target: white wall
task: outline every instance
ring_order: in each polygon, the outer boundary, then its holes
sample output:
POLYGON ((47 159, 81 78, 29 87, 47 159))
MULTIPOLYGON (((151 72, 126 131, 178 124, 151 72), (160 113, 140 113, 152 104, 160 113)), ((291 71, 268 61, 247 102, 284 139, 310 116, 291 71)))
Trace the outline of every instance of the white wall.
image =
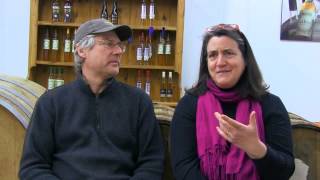
MULTIPOLYGON (((243 0, 226 0, 222 1, 214 0, 186 0, 184 37, 182 81, 182 87, 189 87, 196 81, 198 73, 199 58, 202 35, 206 27, 220 23, 235 23, 239 24, 241 29, 247 36, 252 46, 266 82, 270 85, 271 92, 281 97, 288 110, 306 118, 309 120, 320 121, 320 95, 318 94, 320 87, 320 77, 319 73, 320 63, 320 43, 293 42, 285 41, 280 41, 281 4, 280 0, 259 1, 253 0, 241 1, 243 0)), ((2 52, 0 59, 0 73, 23 77, 27 77, 28 55, 29 21, 30 1, 19 1, 19 6, 15 6, 14 12, 12 9, 12 0, 3 0, 0 9, 0 28, 0 33, 4 40, 0 45, 2 52)))
POLYGON ((288 111, 295 113, 311 121, 320 121, 320 73, 320 43, 310 42, 302 42, 280 41, 281 5, 281 1, 277 0, 262 1, 250 0, 245 1, 237 0, 226 0, 222 1, 212 0, 202 0, 200 1, 186 0, 184 44, 183 53, 183 68, 182 87, 189 87, 196 81, 198 74, 198 68, 201 44, 201 37, 205 27, 219 23, 234 23, 239 24, 241 29, 246 35, 250 42, 265 80, 270 86, 270 91, 280 97, 285 105, 288 111))
POLYGON ((1 52, 0 61, 0 73, 27 78, 28 59, 29 37, 29 26, 30 2, 26 0, 18 1, 6 0, 2 0, 0 8, 0 32, 1 38, 0 48, 1 52))

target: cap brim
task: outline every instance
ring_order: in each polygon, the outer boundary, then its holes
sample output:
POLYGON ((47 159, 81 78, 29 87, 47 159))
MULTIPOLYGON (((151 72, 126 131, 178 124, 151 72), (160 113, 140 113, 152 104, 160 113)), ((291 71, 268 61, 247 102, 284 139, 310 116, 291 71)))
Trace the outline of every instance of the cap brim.
POLYGON ((93 33, 91 34, 96 34, 112 31, 114 31, 117 35, 121 41, 125 41, 129 39, 130 36, 132 36, 132 31, 130 27, 126 25, 115 25, 112 27, 108 27, 100 29, 100 30, 93 33))

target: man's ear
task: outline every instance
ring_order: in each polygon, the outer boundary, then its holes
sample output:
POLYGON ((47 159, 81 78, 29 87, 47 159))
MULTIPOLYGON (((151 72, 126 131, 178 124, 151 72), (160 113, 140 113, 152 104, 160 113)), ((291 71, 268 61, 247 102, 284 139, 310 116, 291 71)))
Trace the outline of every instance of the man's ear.
POLYGON ((82 58, 86 58, 87 54, 87 49, 85 48, 81 48, 77 47, 76 50, 77 51, 79 56, 82 58))

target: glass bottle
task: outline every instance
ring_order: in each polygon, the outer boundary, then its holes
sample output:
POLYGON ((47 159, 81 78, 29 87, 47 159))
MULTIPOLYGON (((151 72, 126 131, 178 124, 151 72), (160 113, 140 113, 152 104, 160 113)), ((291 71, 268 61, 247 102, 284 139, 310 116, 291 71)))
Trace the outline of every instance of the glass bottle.
POLYGON ((148 41, 148 36, 146 36, 144 45, 143 56, 144 64, 147 65, 149 64, 149 52, 150 54, 149 49, 150 47, 148 43, 149 39, 148 41))
POLYGON ((71 22, 72 16, 72 5, 71 0, 66 0, 64 6, 64 22, 71 22))
POLYGON ((168 97, 168 99, 171 99, 173 96, 173 81, 172 74, 171 70, 168 74, 167 88, 166 97, 168 97))
POLYGON ((167 38, 165 42, 165 56, 166 54, 165 59, 165 64, 167 65, 171 65, 171 61, 170 57, 172 48, 170 40, 169 33, 167 33, 167 38))
POLYGON ((149 26, 148 33, 148 39, 147 44, 149 47, 149 59, 148 63, 151 64, 152 57, 153 53, 152 38, 154 30, 152 26, 150 28, 149 26))
POLYGON ((166 55, 170 55, 171 53, 171 44, 170 40, 169 33, 167 33, 167 38, 165 44, 165 53, 166 55))
POLYGON ((146 1, 144 0, 141 1, 140 16, 142 24, 145 22, 146 18, 146 1))
POLYGON ((164 54, 164 51, 165 47, 164 49, 165 43, 164 36, 165 28, 163 27, 160 33, 159 41, 158 44, 157 49, 158 65, 164 65, 165 63, 165 58, 163 54, 164 54))
POLYGON ((111 16, 111 22, 114 24, 118 24, 118 7, 117 0, 114 0, 113 3, 112 11, 111 16))
POLYGON ((54 61, 58 61, 59 47, 59 42, 57 29, 55 28, 52 35, 52 44, 51 49, 52 47, 51 56, 51 60, 54 61))
POLYGON ((143 56, 144 44, 144 34, 143 31, 139 37, 139 43, 137 47, 136 53, 137 57, 136 55, 137 64, 142 65, 143 56))
POLYGON ((141 73, 142 75, 140 68, 138 71, 137 69, 137 74, 136 87, 142 89, 142 80, 141 73))
POLYGON ((50 43, 49 31, 49 30, 50 29, 46 28, 43 40, 43 44, 42 48, 43 54, 43 60, 49 60, 50 43))
POLYGON ((151 74, 150 70, 146 70, 146 76, 145 89, 146 95, 147 93, 150 97, 151 91, 151 74))
POLYGON ((162 75, 160 89, 160 99, 161 101, 165 101, 166 93, 167 95, 166 80, 166 72, 164 71, 162 71, 162 75))
POLYGON ((49 67, 48 71, 49 70, 48 82, 47 87, 48 91, 49 90, 53 89, 55 87, 55 83, 54 68, 53 67, 49 67))
POLYGON ((58 22, 59 20, 60 14, 60 10, 59 1, 57 0, 53 0, 52 3, 52 21, 54 22, 58 22))
POLYGON ((60 67, 61 68, 57 68, 57 74, 56 83, 56 87, 63 85, 64 85, 64 81, 63 76, 64 69, 60 67))
POLYGON ((71 57, 71 61, 73 61, 75 49, 75 36, 77 29, 76 27, 74 30, 72 41, 71 53, 72 51, 71 55, 72 53, 71 57))
POLYGON ((107 6, 107 2, 108 1, 104 0, 103 3, 101 12, 100 17, 104 19, 109 20, 108 10, 107 6))
POLYGON ((155 5, 154 0, 150 0, 149 13, 149 18, 150 20, 154 20, 155 18, 155 5))
POLYGON ((71 42, 70 31, 68 27, 66 33, 66 34, 64 42, 64 60, 67 61, 71 61, 71 42))

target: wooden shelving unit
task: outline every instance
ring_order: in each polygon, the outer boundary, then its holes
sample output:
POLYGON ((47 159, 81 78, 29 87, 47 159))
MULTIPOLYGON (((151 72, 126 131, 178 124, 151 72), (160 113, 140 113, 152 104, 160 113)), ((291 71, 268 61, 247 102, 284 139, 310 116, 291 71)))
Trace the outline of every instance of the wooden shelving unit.
MULTIPOLYGON (((133 0, 118 0, 119 24, 125 24, 130 26, 133 30, 133 41, 128 44, 127 50, 122 57, 120 73, 116 78, 124 82, 135 86, 137 77, 137 70, 141 69, 144 76, 146 70, 151 70, 151 97, 154 102, 171 106, 175 106, 180 97, 180 88, 181 74, 183 35, 184 13, 184 0, 155 0, 156 11, 155 18, 152 22, 147 17, 147 21, 142 22, 140 18, 140 11, 141 1, 133 0), (139 36, 143 31, 146 36, 147 30, 151 25, 154 29, 154 33, 152 37, 153 55, 151 61, 146 65, 139 65, 136 60, 136 48, 139 42, 139 36), (172 98, 160 98, 160 94, 161 74, 164 70, 167 75, 170 70, 173 74, 174 85, 172 98), (156 48, 159 41, 160 31, 164 26, 166 30, 166 34, 169 34, 172 46, 172 54, 164 56, 156 55, 156 48)), ((60 67, 64 69, 63 79, 67 83, 75 79, 75 75, 73 65, 73 61, 65 61, 63 50, 63 40, 65 36, 65 32, 68 27, 73 38, 74 29, 87 20, 92 19, 99 18, 102 7, 102 0, 73 0, 72 4, 73 18, 71 23, 63 23, 63 7, 64 1, 60 0, 60 22, 52 22, 51 17, 51 0, 31 0, 31 4, 29 56, 29 79, 47 87, 48 73, 49 67, 60 67), (46 29, 52 33, 53 29, 57 29, 58 34, 59 44, 62 50, 59 50, 57 57, 54 60, 50 55, 48 59, 44 60, 42 49, 43 40, 46 29)), ((111 13, 112 4, 112 0, 108 0, 108 12, 111 13)), ((144 86, 145 80, 145 75, 142 79, 144 86)), ((147 10, 150 2, 147 0, 147 10)))

